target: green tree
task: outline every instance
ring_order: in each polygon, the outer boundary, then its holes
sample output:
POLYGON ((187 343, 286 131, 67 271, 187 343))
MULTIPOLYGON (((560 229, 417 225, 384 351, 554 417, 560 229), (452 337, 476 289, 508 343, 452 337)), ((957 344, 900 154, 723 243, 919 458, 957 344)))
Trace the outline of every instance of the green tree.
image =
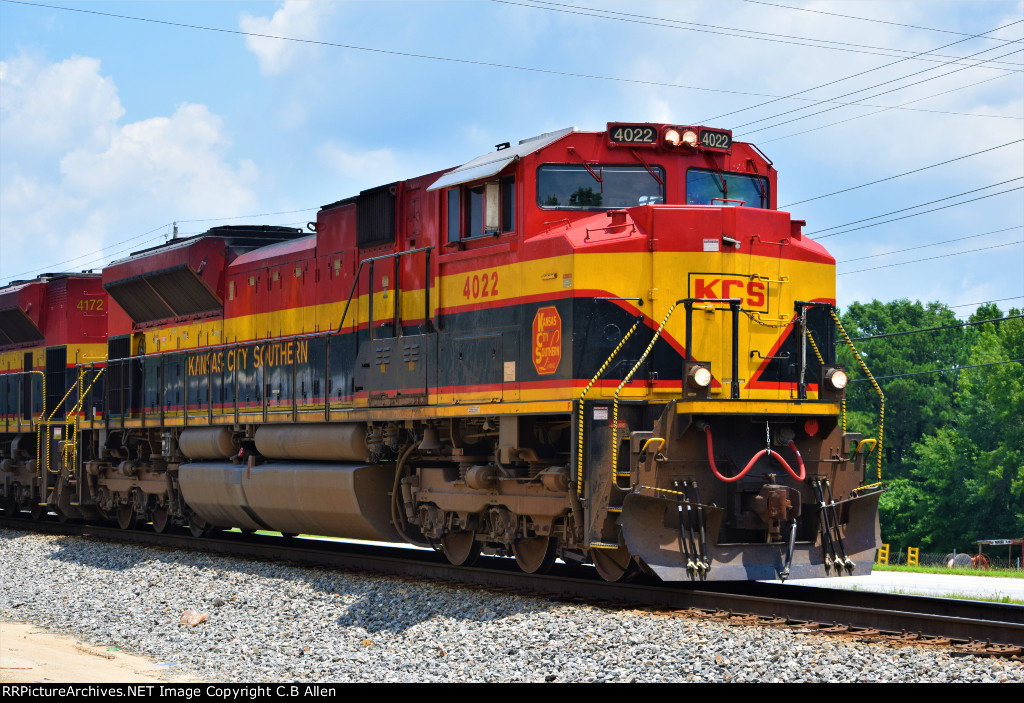
POLYGON ((978 494, 975 469, 979 456, 979 450, 972 440, 952 428, 945 427, 913 444, 906 461, 911 483, 918 492, 918 500, 911 505, 906 516, 887 515, 887 523, 895 527, 902 522, 909 523, 902 544, 919 546, 926 550, 946 551, 956 546, 961 549, 964 538, 974 533, 978 524, 979 514, 985 512, 987 506, 978 494))
MULTIPOLYGON (((976 328, 976 340, 971 349, 968 365, 981 367, 965 369, 961 372, 961 385, 956 401, 958 412, 958 430, 978 448, 972 485, 981 501, 975 514, 975 529, 970 534, 971 540, 984 537, 1017 536, 1024 533, 1024 363, 1015 360, 1024 359, 1024 319, 1011 319, 996 323, 981 325, 976 328)), ((992 319, 991 311, 979 311, 979 319, 992 319)), ((1010 309, 1009 316, 1020 315, 1020 310, 1010 309)))
MULTIPOLYGON (((971 548, 976 539, 1024 534, 1024 365, 1015 359, 1024 359, 1024 319, 1011 319, 962 328, 950 309, 941 304, 900 301, 851 305, 841 319, 851 338, 868 337, 856 345, 886 396, 883 478, 889 486, 880 503, 883 538, 892 544, 942 551, 971 548), (916 329, 928 331, 899 335, 916 329)), ((848 428, 872 436, 877 432, 879 398, 849 349, 840 349, 839 360, 849 368, 852 381, 847 391, 848 428)), ((980 306, 969 321, 981 321, 1003 317, 997 305, 980 306)), ((1015 308, 1008 316, 1021 315, 1015 308)))
MULTIPOLYGON (((967 355, 962 330, 955 329, 915 334, 897 334, 921 329, 955 325, 959 322, 951 310, 941 303, 923 304, 902 299, 885 303, 875 300, 868 304, 854 303, 842 314, 842 324, 851 338, 872 337, 855 343, 863 359, 876 378, 885 396, 885 420, 883 444, 885 476, 892 478, 905 476, 902 466, 905 451, 924 434, 932 433, 954 419, 950 400, 956 389, 956 373, 922 374, 918 373, 962 365, 967 355)), ((870 436, 877 436, 880 399, 850 350, 843 344, 838 351, 838 360, 848 368, 852 381, 847 389, 848 429, 870 436)))
POLYGON ((596 192, 590 187, 583 188, 582 186, 569 196, 569 206, 598 207, 602 204, 603 196, 600 192, 596 192))

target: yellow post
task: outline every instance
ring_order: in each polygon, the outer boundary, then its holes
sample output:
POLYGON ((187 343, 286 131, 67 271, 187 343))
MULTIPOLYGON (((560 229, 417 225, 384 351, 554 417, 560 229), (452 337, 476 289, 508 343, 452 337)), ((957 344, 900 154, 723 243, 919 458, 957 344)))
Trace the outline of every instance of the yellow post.
POLYGON ((908 547, 908 555, 907 564, 910 566, 918 565, 919 561, 919 548, 915 547, 908 547))
POLYGON ((883 565, 888 565, 889 551, 889 544, 887 543, 882 545, 882 547, 878 549, 877 563, 883 565))

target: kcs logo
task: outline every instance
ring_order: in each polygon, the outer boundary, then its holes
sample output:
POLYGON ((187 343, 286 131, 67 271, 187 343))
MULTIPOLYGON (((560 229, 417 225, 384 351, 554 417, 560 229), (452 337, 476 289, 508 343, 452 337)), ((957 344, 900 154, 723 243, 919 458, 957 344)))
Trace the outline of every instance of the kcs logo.
POLYGON ((768 312, 767 280, 732 274, 690 274, 690 298, 727 299, 738 298, 742 300, 742 307, 764 312, 768 312))

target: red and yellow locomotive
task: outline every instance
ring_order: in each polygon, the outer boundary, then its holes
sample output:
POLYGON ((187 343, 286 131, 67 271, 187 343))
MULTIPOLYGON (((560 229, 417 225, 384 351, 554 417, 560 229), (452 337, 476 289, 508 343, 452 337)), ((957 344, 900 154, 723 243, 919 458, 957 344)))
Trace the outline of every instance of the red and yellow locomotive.
MULTIPOLYGON (((675 125, 613 123, 604 132, 562 130, 499 148, 457 168, 382 186, 323 207, 308 232, 280 227, 223 227, 132 255, 105 268, 108 351, 102 386, 92 382, 102 365, 81 365, 68 433, 58 438, 42 413, 0 438, 5 459, 27 471, 25 435, 60 448, 33 470, 51 475, 31 497, 2 488, 12 511, 42 502, 66 516, 117 517, 124 528, 144 519, 159 531, 178 523, 200 533, 230 527, 436 545, 455 564, 470 564, 481 552, 513 556, 525 572, 543 572, 559 557, 570 563, 592 562, 604 578, 616 581, 641 568, 668 580, 768 579, 869 571, 877 541, 877 489, 865 485, 864 456, 873 441, 843 433, 839 420, 846 374, 835 365, 835 260, 776 205, 777 173, 760 151, 723 130, 675 125)), ((5 422, 20 413, 8 392, 5 422)))

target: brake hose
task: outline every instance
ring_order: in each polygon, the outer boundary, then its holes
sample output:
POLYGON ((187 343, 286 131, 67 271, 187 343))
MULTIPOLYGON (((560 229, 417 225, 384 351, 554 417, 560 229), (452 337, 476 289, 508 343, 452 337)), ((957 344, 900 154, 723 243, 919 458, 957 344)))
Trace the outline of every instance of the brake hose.
MULTIPOLYGON (((772 455, 771 447, 767 447, 756 453, 747 464, 736 476, 728 477, 719 472, 715 463, 713 453, 713 444, 710 425, 705 425, 704 429, 707 441, 708 459, 712 471, 719 480, 728 483, 736 482, 745 476, 763 455, 772 455)), ((796 455, 800 470, 799 474, 792 469, 788 463, 778 452, 774 453, 776 459, 795 480, 802 481, 806 479, 806 469, 801 455, 796 446, 794 441, 790 440, 788 445, 796 455)))

